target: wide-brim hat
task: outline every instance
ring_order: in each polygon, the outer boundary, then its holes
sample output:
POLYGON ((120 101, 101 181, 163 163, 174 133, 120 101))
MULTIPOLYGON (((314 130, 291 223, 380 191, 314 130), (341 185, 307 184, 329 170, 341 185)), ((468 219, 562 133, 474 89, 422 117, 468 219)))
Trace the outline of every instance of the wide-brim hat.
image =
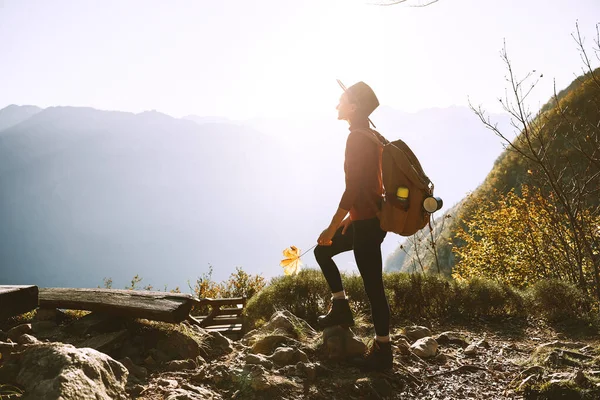
POLYGON ((338 79, 337 81, 340 86, 351 99, 358 104, 360 110, 366 114, 367 118, 373 127, 375 127, 372 121, 368 118, 373 111, 380 105, 379 101, 371 87, 362 81, 356 83, 348 88, 338 79))

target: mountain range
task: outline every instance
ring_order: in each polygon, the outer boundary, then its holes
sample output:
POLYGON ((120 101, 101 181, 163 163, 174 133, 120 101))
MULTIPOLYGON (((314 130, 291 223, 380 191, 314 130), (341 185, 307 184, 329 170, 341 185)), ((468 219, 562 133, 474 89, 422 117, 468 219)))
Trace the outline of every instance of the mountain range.
MULTIPOLYGON (((178 119, 152 110, 138 114, 78 107, 10 106, 0 110, 0 278, 2 284, 36 284, 44 287, 57 286, 95 287, 109 276, 117 287, 123 287, 136 273, 143 277, 142 285, 186 289, 188 279, 193 281, 213 266, 215 280, 224 280, 238 265, 248 272, 270 277, 281 274, 281 250, 295 244, 304 251, 313 246, 319 233, 327 226, 343 192, 343 152, 348 128, 334 118, 293 120, 271 119, 236 121, 223 118, 190 116, 178 119)), ((379 131, 390 139, 403 138, 415 152, 449 208, 483 180, 503 148, 497 138, 485 128, 468 108, 455 107, 407 113, 383 107, 372 115, 379 131)), ((404 239, 389 233, 383 246, 384 258, 391 254, 404 239)), ((352 254, 336 256, 340 270, 356 271, 352 254)), ((317 267, 311 251, 302 258, 308 266, 317 267)), ((508 116, 497 115, 498 121, 508 127, 508 116)))

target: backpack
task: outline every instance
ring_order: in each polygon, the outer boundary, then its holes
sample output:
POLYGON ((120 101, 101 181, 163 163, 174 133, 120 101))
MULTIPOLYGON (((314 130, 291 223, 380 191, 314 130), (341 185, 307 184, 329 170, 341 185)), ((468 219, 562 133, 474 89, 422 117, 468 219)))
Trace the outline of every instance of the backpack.
POLYGON ((382 203, 381 211, 379 216, 381 229, 388 232, 392 232, 405 236, 410 236, 426 226, 430 221, 431 214, 442 207, 443 203, 441 199, 433 196, 434 185, 424 172, 419 161, 409 147, 401 140, 390 142, 374 129, 356 129, 366 135, 379 146, 383 148, 382 155, 382 179, 385 193, 382 203), (408 189, 408 199, 402 195, 398 198, 399 188, 408 189))

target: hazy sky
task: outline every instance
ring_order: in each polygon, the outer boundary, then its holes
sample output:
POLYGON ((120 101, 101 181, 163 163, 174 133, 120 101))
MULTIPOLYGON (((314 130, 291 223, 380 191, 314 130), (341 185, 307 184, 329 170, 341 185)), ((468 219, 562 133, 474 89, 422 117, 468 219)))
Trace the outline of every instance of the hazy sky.
POLYGON ((340 92, 335 80, 339 77, 348 85, 362 79, 374 88, 382 103, 405 111, 467 104, 467 97, 493 111, 500 110, 496 98, 505 92, 504 67, 499 56, 504 37, 516 69, 521 75, 532 69, 545 73, 539 89, 531 99, 535 105, 545 102, 551 94, 553 77, 559 88, 566 86, 582 68, 572 36, 577 19, 590 47, 600 18, 600 0, 443 0, 424 8, 397 6, 383 7, 356 0, 335 0, 123 1, 58 1, 0 0, 0 108, 10 104, 33 104, 43 107, 58 105, 89 106, 102 109, 138 112, 153 109, 178 117, 189 114, 226 116, 234 118, 311 114, 332 114, 340 92))

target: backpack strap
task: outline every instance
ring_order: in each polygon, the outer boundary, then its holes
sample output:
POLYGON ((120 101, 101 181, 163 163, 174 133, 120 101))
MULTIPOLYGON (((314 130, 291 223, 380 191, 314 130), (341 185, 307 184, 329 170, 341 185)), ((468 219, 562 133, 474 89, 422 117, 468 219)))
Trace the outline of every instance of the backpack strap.
POLYGON ((368 128, 360 128, 351 131, 356 131, 365 135, 379 146, 384 147, 390 145, 399 150, 403 153, 408 161, 416 179, 421 182, 424 186, 429 187, 431 184, 431 191, 433 191, 433 184, 426 174, 424 172, 418 160, 412 151, 401 139, 397 141, 401 143, 400 147, 389 141, 378 132, 376 130, 368 128))
POLYGON ((359 132, 363 134, 368 137, 368 138, 379 146, 382 147, 390 143, 389 141, 378 132, 376 130, 368 128, 360 128, 352 130, 352 132, 359 132))

